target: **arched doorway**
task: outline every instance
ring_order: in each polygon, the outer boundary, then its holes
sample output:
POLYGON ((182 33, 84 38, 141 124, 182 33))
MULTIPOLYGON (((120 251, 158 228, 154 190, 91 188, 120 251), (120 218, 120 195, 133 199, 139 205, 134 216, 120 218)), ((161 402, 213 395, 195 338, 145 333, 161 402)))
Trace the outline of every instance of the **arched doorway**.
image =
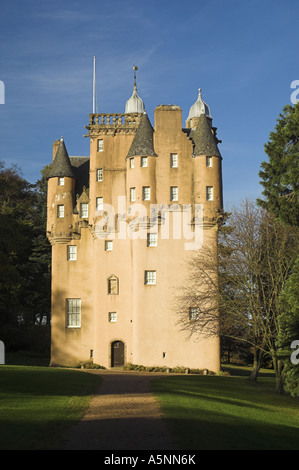
POLYGON ((124 365, 125 359, 124 349, 124 344, 122 341, 116 340, 118 341, 113 341, 111 344, 111 367, 120 367, 124 365))

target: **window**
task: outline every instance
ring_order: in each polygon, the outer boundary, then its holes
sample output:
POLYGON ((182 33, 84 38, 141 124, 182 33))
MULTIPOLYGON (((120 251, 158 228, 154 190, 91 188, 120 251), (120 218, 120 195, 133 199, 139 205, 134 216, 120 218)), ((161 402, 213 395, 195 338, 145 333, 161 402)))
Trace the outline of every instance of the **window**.
POLYGON ((148 166, 148 162, 147 157, 143 157, 145 156, 141 157, 141 167, 146 167, 148 166))
POLYGON ((156 271, 145 271, 145 284, 148 285, 156 285, 156 271))
POLYGON ((192 320, 198 320, 199 316, 199 308, 195 307, 190 307, 189 312, 189 319, 192 320))
POLYGON ((103 151, 103 139, 98 139, 97 144, 97 151, 99 152, 103 151))
POLYGON ((178 166, 178 155, 176 154, 171 154, 170 157, 170 164, 171 168, 177 168, 178 166))
POLYGON ((115 276, 113 275, 108 278, 108 294, 113 295, 117 295, 119 291, 119 285, 118 278, 115 276))
POLYGON ((117 312, 109 312, 109 322, 117 322, 117 312))
POLYGON ((69 245, 67 248, 67 259, 71 261, 73 260, 77 260, 77 246, 75 245, 69 245))
POLYGON ((97 181, 103 181, 103 169, 101 168, 99 169, 97 169, 97 181))
POLYGON ((130 200, 131 202, 135 201, 136 197, 136 188, 134 187, 135 188, 130 188, 130 200))
POLYGON ((134 158, 130 158, 130 168, 134 168, 134 158))
POLYGON ((211 156, 207 156, 206 159, 206 166, 208 167, 212 167, 212 158, 211 156))
POLYGON ((150 200, 150 187, 148 186, 144 186, 143 189, 143 200, 150 200))
POLYGON ((105 251, 112 251, 113 247, 113 241, 111 240, 106 240, 105 243, 105 251))
POLYGON ((80 207, 81 217, 82 218, 88 218, 88 203, 81 203, 80 207))
POLYGON ((64 185, 64 177, 58 177, 58 185, 64 185))
POLYGON ((147 236, 147 246, 150 247, 156 247, 157 245, 157 237, 158 239, 157 233, 148 233, 147 236))
POLYGON ((81 325, 81 299, 67 299, 67 327, 80 327, 81 325))
POLYGON ((206 200, 208 201, 212 201, 213 199, 213 186, 207 186, 206 189, 206 200))
POLYGON ((172 186, 170 189, 170 197, 171 201, 178 201, 178 187, 176 186, 172 186))
POLYGON ((60 218, 64 218, 64 205, 58 205, 57 208, 57 217, 60 218))
POLYGON ((103 197, 97 197, 96 200, 96 210, 99 211, 103 211, 103 197))

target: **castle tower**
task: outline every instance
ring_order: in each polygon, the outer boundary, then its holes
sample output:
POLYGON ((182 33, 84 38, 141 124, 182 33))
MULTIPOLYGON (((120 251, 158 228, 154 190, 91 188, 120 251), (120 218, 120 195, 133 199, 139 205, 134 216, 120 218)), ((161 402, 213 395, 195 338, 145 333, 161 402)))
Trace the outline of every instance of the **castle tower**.
MULTIPOLYGON (((182 129, 182 109, 176 105, 160 105, 155 108, 153 126, 150 121, 141 98, 137 94, 135 67, 133 95, 126 101, 125 113, 92 113, 86 127, 90 141, 90 157, 69 157, 63 140, 54 143, 54 158, 48 184, 48 211, 47 234, 52 246, 52 336, 51 365, 74 365, 90 361, 108 368, 131 363, 152 366, 203 368, 218 371, 220 366, 219 338, 189 338, 180 327, 173 305, 176 291, 185 281, 187 273, 187 262, 197 248, 190 238, 198 228, 204 230, 204 243, 211 240, 217 250, 217 220, 222 207, 222 193, 221 156, 209 109, 200 96, 190 109, 186 127, 182 129), (196 204, 203 206, 203 220, 197 221, 194 216, 196 204), (187 208, 191 208, 189 219, 187 208)), ((187 320, 191 312, 186 311, 187 320)))
POLYGON ((71 228, 73 213, 75 198, 75 187, 76 179, 63 138, 62 136, 60 141, 55 141, 53 145, 53 163, 48 178, 48 186, 47 205, 48 209, 47 224, 47 230, 54 242, 64 242, 71 239, 71 228))

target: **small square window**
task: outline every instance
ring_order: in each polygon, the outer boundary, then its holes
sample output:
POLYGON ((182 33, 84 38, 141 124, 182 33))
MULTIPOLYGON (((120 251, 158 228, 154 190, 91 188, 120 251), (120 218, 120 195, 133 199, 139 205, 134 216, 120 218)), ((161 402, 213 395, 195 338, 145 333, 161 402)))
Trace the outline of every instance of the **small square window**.
POLYGON ((141 157, 141 167, 147 167, 148 165, 148 161, 147 157, 143 157, 145 156, 141 157))
POLYGON ((69 245, 67 248, 67 259, 70 261, 77 260, 77 246, 75 245, 69 245))
POLYGON ((212 201, 213 199, 213 186, 207 186, 206 189, 206 200, 208 201, 212 201))
POLYGON ((103 169, 101 168, 99 169, 97 169, 97 181, 103 181, 103 169))
POLYGON ((106 240, 105 243, 105 251, 112 251, 113 249, 113 241, 111 240, 106 240))
POLYGON ((156 271, 145 271, 145 284, 148 285, 156 285, 156 271))
POLYGON ((109 312, 109 322, 117 322, 117 312, 109 312))
POLYGON ((60 218, 64 218, 64 205, 58 205, 57 208, 57 217, 60 218))
POLYGON ((103 201, 103 197, 97 197, 96 200, 96 210, 99 211, 103 211, 104 204, 103 201))
POLYGON ((206 166, 208 167, 212 167, 212 158, 211 156, 207 156, 206 159, 206 166))
POLYGON ((130 168, 134 168, 134 158, 130 158, 130 168))
POLYGON ((88 203, 81 203, 80 208, 81 218, 88 218, 88 203))
POLYGON ((58 185, 64 185, 64 177, 58 177, 58 185))
POLYGON ((103 150, 103 139, 98 139, 97 144, 97 150, 98 152, 102 152, 103 150))
POLYGON ((177 168, 178 166, 178 155, 176 154, 171 154, 170 157, 170 164, 171 168, 177 168))
POLYGON ((143 189, 143 200, 150 200, 150 187, 148 186, 144 186, 143 189))
POLYGON ((133 202, 136 200, 136 188, 134 187, 135 188, 130 188, 130 201, 133 202))
POLYGON ((170 189, 170 197, 171 201, 178 201, 178 187, 176 186, 172 186, 170 189))
POLYGON ((157 241, 158 237, 157 233, 148 233, 147 236, 147 246, 150 247, 156 247, 157 245, 157 241))
POLYGON ((193 321, 196 320, 198 320, 199 316, 199 308, 197 307, 190 307, 189 312, 189 319, 193 321))

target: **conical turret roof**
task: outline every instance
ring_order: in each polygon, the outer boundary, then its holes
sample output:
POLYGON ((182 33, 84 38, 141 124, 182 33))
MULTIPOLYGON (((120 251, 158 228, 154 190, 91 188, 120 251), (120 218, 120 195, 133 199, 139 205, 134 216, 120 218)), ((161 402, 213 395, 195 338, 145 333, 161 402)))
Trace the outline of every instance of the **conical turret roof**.
POLYGON ((127 157, 140 156, 157 156, 154 149, 153 138, 153 128, 145 111, 142 116, 136 133, 128 153, 127 157))
POLYGON ((196 102, 191 106, 187 120, 189 120, 193 118, 194 117, 198 117, 202 115, 204 115, 211 119, 210 109, 208 105, 203 101, 201 93, 201 89, 199 87, 198 92, 198 97, 196 102))
POLYGON ((125 108, 125 113, 143 113, 145 109, 144 104, 142 99, 138 96, 136 82, 133 89, 133 93, 129 100, 127 100, 125 108))
POLYGON ((57 177, 68 177, 75 178, 75 177, 70 160, 64 141, 62 136, 61 138, 56 155, 53 162, 48 178, 57 177))
POLYGON ((196 129, 191 132, 191 136, 194 143, 193 155, 197 156, 201 155, 212 156, 217 156, 221 157, 217 144, 217 140, 212 130, 211 124, 211 120, 203 114, 198 118, 198 123, 196 129))

